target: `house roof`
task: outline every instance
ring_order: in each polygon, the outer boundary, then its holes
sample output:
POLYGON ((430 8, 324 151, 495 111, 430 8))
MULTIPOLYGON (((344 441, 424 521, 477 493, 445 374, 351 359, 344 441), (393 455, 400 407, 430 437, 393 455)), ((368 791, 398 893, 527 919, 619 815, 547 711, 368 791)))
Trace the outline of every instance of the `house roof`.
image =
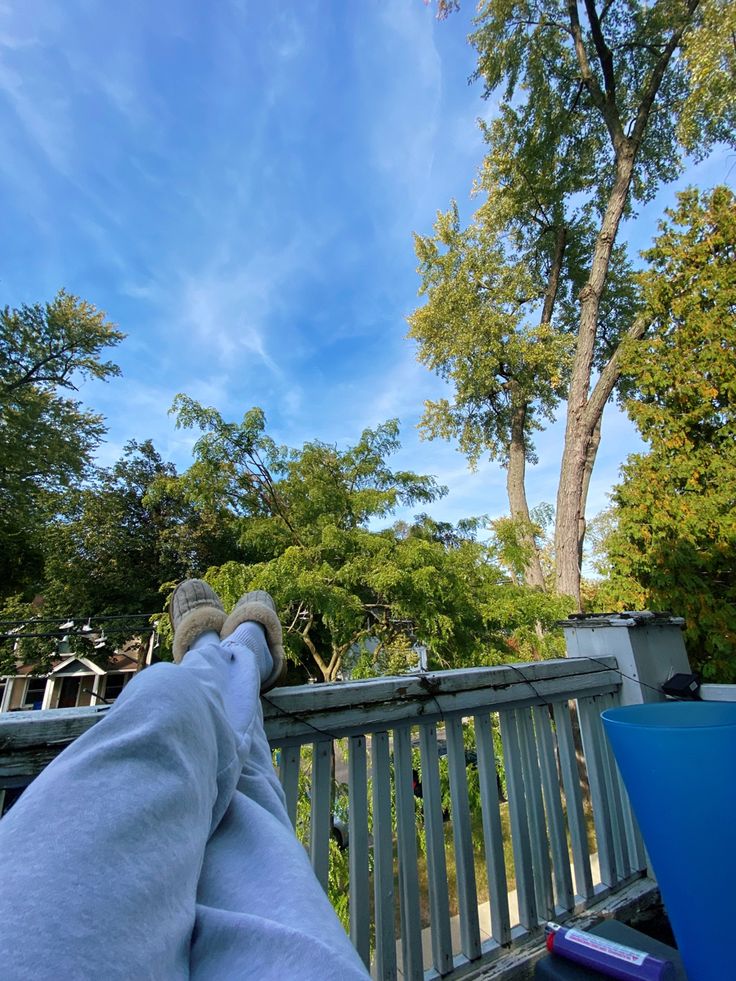
POLYGON ((77 675, 101 675, 113 672, 120 672, 131 673, 137 670, 137 658, 129 656, 121 650, 107 657, 95 661, 80 655, 73 654, 51 660, 50 671, 39 671, 38 664, 26 664, 16 668, 12 676, 19 677, 34 676, 43 677, 77 675))
POLYGON ((49 673, 50 676, 65 675, 73 675, 92 674, 101 675, 105 674, 105 670, 90 660, 82 656, 76 655, 70 655, 55 664, 49 673))

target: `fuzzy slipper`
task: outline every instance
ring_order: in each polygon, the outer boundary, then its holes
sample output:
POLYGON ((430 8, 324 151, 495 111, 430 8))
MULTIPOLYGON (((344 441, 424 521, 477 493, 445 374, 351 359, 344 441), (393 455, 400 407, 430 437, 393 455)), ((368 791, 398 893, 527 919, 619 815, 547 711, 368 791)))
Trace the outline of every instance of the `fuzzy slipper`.
POLYGON ((261 685, 261 693, 265 693, 278 684, 286 674, 286 661, 283 644, 282 626, 276 610, 276 606, 270 594, 262 590, 255 590, 243 595, 225 621, 220 633, 221 639, 230 636, 239 625, 247 621, 253 621, 259 623, 265 628, 266 638, 273 663, 273 670, 268 678, 261 685))
POLYGON ((176 587, 169 603, 169 615, 174 632, 173 651, 174 662, 179 663, 196 639, 207 631, 213 631, 219 634, 227 618, 223 605, 214 590, 205 582, 199 579, 190 579, 181 583, 176 587))

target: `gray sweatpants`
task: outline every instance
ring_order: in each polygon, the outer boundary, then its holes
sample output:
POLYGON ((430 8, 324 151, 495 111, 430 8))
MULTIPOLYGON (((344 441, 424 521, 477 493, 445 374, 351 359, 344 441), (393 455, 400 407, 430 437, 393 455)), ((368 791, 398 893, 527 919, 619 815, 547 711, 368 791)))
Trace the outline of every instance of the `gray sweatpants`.
POLYGON ((264 732, 256 660, 246 646, 224 646, 204 638, 177 665, 158 663, 133 679, 104 718, 67 748, 33 783, 0 823, 0 975, 7 980, 58 981, 122 979, 303 979, 307 981, 350 981, 369 977, 329 903, 290 824, 264 732))

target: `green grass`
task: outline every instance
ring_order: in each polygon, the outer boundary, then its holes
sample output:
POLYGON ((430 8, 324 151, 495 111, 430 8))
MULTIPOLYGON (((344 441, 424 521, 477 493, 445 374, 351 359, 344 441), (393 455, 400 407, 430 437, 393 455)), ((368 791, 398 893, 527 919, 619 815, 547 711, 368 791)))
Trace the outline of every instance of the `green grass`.
MULTIPOLYGON (((471 809, 471 825, 478 906, 490 900, 481 813, 478 809, 471 809)), ((448 820, 444 825, 445 850, 450 916, 458 915, 457 874, 452 823, 448 820)), ((515 870, 508 803, 501 803, 500 808, 504 861, 506 872, 508 893, 516 889, 515 870)), ((418 872, 420 896, 420 913, 422 929, 430 925, 429 887, 427 861, 424 852, 418 846, 418 872)), ((591 807, 585 806, 585 814, 589 853, 593 854, 596 849, 595 833, 591 807)), ((398 939, 400 931, 400 916, 397 902, 396 907, 396 934, 398 939)), ((398 867, 395 861, 395 893, 398 897, 398 867)), ((421 828, 421 810, 417 807, 417 827, 421 828)), ((570 851, 570 840, 568 831, 568 851, 570 851)))

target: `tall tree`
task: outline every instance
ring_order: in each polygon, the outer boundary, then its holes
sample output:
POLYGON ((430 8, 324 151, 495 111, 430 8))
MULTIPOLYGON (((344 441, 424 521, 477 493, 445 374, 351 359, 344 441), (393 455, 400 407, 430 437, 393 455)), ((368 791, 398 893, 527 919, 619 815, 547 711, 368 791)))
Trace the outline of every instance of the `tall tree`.
POLYGON ((14 593, 38 572, 41 559, 33 540, 47 514, 53 513, 59 495, 81 481, 106 430, 101 416, 84 409, 79 401, 62 393, 77 391, 80 383, 89 378, 106 379, 120 373, 116 364, 100 359, 104 348, 117 345, 124 337, 95 306, 61 291, 51 303, 0 310, 0 584, 0 595, 14 593))
MULTIPOLYGON (((603 411, 620 378, 620 350, 625 338, 642 336, 643 324, 637 317, 612 324, 602 316, 620 222, 632 213, 633 202, 649 200, 663 181, 671 180, 681 169, 679 121, 697 85, 693 59, 681 56, 683 44, 696 37, 704 22, 700 0, 659 0, 653 4, 563 0, 542 3, 535 0, 481 0, 473 41, 479 56, 477 74, 484 82, 486 95, 500 97, 499 120, 485 130, 490 145, 482 179, 503 225, 516 235, 530 201, 537 199, 550 219, 549 226, 568 238, 570 231, 592 229, 593 235, 581 235, 578 261, 586 270, 577 301, 573 357, 570 365, 565 438, 558 489, 555 544, 558 589, 579 601, 580 567, 587 488, 598 445, 603 411)), ((705 113, 695 113, 687 140, 703 153, 728 130, 724 125, 704 125, 705 113)), ((723 120, 733 108, 714 96, 709 104, 723 120)), ((726 17, 726 4, 711 3, 708 8, 716 19, 726 17)))
POLYGON ((195 461, 183 479, 194 502, 224 501, 240 521, 240 543, 249 562, 230 562, 209 577, 231 604, 247 588, 267 588, 287 615, 287 639, 312 662, 325 681, 336 678, 346 652, 371 632, 393 630, 386 603, 375 598, 366 582, 370 572, 388 561, 392 542, 367 530, 368 523, 390 516, 398 505, 430 501, 445 491, 432 478, 390 469, 385 459, 398 448, 398 425, 395 420, 363 433, 357 444, 344 450, 315 440, 298 451, 279 446, 266 434, 264 413, 259 409, 248 411, 240 423, 227 423, 216 409, 204 407, 180 394, 174 404, 178 425, 199 428, 202 434, 194 446, 195 461))
POLYGON ((526 461, 535 460, 531 433, 540 427, 539 416, 550 418, 563 391, 568 353, 564 336, 550 327, 562 256, 555 257, 547 281, 547 297, 539 323, 529 321, 528 313, 545 291, 545 285, 522 256, 511 257, 501 241, 500 231, 480 216, 466 229, 462 231, 456 204, 447 213, 438 215, 434 236, 414 236, 422 280, 420 292, 428 301, 409 318, 410 336, 419 343, 418 359, 454 384, 454 399, 427 402, 422 422, 423 431, 431 438, 456 436, 473 466, 484 451, 507 468, 507 492, 512 519, 529 548, 523 576, 528 585, 544 588, 544 577, 536 548, 525 486, 526 461))
POLYGON ((195 462, 183 478, 194 500, 225 500, 240 519, 240 542, 245 558, 208 571, 208 578, 229 606, 247 589, 264 588, 272 593, 282 613, 286 642, 294 657, 327 682, 338 677, 345 658, 352 659, 366 642, 371 659, 381 663, 384 651, 420 644, 427 646, 434 667, 491 662, 514 654, 508 637, 531 616, 548 624, 561 614, 548 604, 527 602, 516 620, 497 592, 508 578, 493 560, 489 548, 475 539, 473 521, 454 527, 421 515, 411 525, 403 522, 377 532, 372 527, 391 516, 398 506, 430 502, 444 491, 431 478, 391 469, 386 459, 398 449, 398 427, 395 420, 363 433, 357 443, 344 449, 314 441, 295 451, 277 445, 266 435, 264 413, 254 408, 238 423, 227 423, 218 412, 179 395, 175 403, 179 424, 199 428, 203 433, 195 446, 195 462))
POLYGON ((647 326, 652 326, 652 335, 627 348, 622 366, 633 382, 627 409, 651 448, 648 453, 631 456, 624 469, 624 482, 614 490, 616 526, 604 539, 605 568, 610 580, 603 585, 603 602, 669 609, 686 617, 688 646, 693 664, 711 678, 729 683, 736 679, 736 198, 731 191, 721 186, 705 196, 692 189, 679 195, 679 208, 670 212, 653 247, 645 255, 651 267, 642 278, 647 326))

